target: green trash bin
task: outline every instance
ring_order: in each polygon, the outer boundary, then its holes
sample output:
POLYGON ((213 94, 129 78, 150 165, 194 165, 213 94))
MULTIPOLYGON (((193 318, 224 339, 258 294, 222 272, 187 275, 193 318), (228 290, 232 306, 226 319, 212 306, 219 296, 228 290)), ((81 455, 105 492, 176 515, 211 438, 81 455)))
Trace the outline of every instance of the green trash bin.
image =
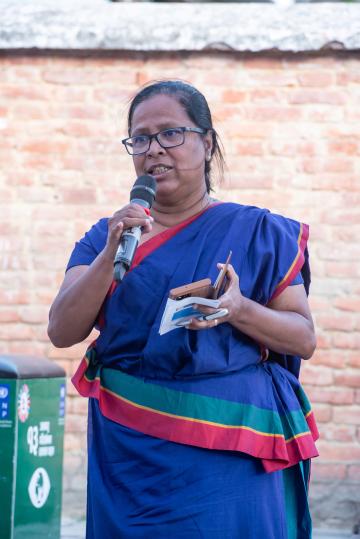
POLYGON ((0 539, 58 539, 60 536, 63 448, 66 382, 64 369, 48 359, 19 356, 0 356, 0 539))

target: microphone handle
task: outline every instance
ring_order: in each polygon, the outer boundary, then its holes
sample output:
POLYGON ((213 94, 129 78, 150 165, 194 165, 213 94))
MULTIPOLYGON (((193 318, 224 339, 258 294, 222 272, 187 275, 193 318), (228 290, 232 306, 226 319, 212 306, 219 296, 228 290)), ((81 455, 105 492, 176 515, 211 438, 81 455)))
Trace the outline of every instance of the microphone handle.
POLYGON ((129 269, 131 265, 139 242, 141 235, 141 227, 137 226, 126 230, 121 237, 121 241, 117 250, 114 261, 114 278, 117 282, 122 281, 125 274, 129 269))

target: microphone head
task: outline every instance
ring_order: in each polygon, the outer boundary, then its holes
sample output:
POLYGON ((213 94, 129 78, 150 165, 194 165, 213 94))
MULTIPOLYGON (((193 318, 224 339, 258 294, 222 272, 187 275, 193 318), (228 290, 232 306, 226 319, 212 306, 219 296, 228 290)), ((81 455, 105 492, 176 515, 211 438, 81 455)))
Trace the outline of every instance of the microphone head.
POLYGON ((137 178, 132 189, 130 193, 130 202, 135 202, 140 204, 145 207, 149 208, 152 206, 156 193, 156 181, 154 177, 150 175, 142 175, 137 178))

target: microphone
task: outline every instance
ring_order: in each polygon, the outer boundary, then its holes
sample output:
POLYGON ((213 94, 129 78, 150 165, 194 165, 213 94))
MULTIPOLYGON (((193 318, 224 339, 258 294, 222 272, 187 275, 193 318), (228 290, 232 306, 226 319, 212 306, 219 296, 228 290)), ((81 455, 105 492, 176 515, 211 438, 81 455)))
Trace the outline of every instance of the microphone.
MULTIPOLYGON (((141 226, 136 226, 125 230, 121 237, 120 243, 115 256, 114 263, 114 281, 121 282, 125 274, 131 266, 141 235, 141 226)), ((154 177, 150 175, 143 175, 138 177, 130 193, 130 203, 136 203, 147 209, 151 208, 156 194, 156 181, 154 177)))

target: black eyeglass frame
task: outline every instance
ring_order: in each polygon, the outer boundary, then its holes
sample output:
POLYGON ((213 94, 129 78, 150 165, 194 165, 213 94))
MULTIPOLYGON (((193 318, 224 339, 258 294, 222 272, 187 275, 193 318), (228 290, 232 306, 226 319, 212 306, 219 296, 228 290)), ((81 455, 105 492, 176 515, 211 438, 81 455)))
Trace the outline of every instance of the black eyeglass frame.
POLYGON ((204 128, 190 127, 174 127, 165 129, 153 134, 143 134, 138 136, 148 137, 148 146, 146 150, 136 153, 130 153, 128 145, 129 141, 136 137, 130 137, 126 138, 121 141, 124 145, 128 154, 132 156, 137 155, 141 155, 147 152, 151 145, 152 140, 155 139, 161 147, 165 149, 177 147, 183 145, 185 141, 185 132, 193 132, 205 135, 209 130, 204 128), (173 145, 165 146, 158 140, 158 135, 167 131, 171 131, 172 130, 181 130, 183 134, 183 139, 181 143, 173 145))

